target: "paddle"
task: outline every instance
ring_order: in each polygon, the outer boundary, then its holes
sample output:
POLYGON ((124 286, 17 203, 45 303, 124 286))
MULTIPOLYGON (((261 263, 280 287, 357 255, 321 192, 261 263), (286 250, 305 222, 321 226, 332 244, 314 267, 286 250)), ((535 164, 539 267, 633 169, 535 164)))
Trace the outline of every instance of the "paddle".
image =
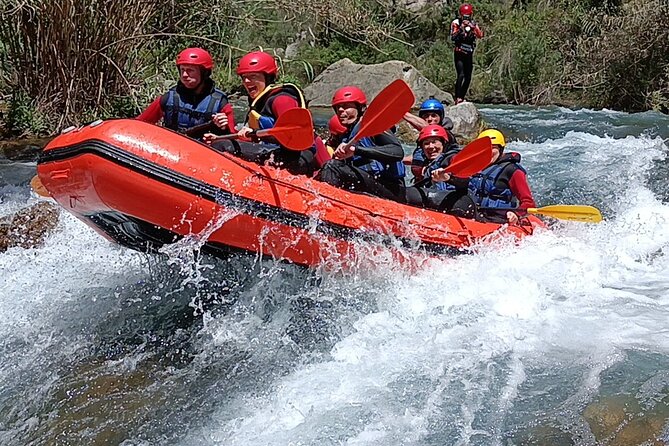
POLYGON ((496 213, 505 213, 509 211, 525 211, 530 214, 539 214, 562 220, 567 220, 594 223, 598 223, 602 221, 602 216, 599 210, 595 207, 584 205, 551 205, 538 208, 530 208, 524 209, 520 208, 514 209, 497 208, 493 207, 479 207, 478 210, 496 213))
MULTIPOLYGON (((273 128, 257 130, 251 133, 259 138, 272 137, 276 139, 279 144, 291 150, 301 151, 310 148, 314 142, 314 134, 312 117, 309 110, 300 108, 296 108, 285 111, 276 121, 273 128)), ((235 139, 240 136, 236 134, 225 135, 216 136, 210 140, 213 141, 228 139, 235 139)))
POLYGON ((200 134, 200 133, 208 131, 213 130, 217 127, 212 120, 203 124, 198 125, 179 131, 181 133, 187 136, 191 136, 200 134))
MULTIPOLYGON (((445 170, 452 175, 461 178, 467 178, 482 170, 490 164, 492 157, 492 144, 490 138, 484 137, 472 141, 453 157, 445 170)), ((432 181, 429 176, 415 184, 414 187, 420 187, 432 181)))
POLYGON ((584 205, 550 205, 539 208, 528 208, 526 211, 531 214, 537 214, 544 215, 563 220, 597 223, 601 222, 603 218, 600 211, 595 207, 584 205))
POLYGON ((32 189, 34 190, 37 195, 44 197, 50 197, 50 195, 47 189, 45 188, 38 175, 35 175, 31 180, 30 184, 32 189))
POLYGON ((398 78, 380 91, 369 105, 361 118, 359 128, 355 136, 348 144, 353 145, 361 139, 366 137, 370 137, 384 132, 403 119, 404 115, 410 110, 415 101, 415 97, 412 91, 406 82, 398 78))

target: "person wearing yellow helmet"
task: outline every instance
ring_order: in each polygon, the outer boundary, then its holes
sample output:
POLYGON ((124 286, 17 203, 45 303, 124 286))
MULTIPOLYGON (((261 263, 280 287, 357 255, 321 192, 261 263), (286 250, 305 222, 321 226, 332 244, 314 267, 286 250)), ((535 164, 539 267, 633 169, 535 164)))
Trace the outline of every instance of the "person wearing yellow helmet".
POLYGON ((471 178, 468 185, 470 195, 480 209, 485 211, 506 210, 505 216, 507 221, 512 224, 518 223, 519 217, 526 214, 525 210, 536 206, 531 190, 527 181, 526 170, 520 165, 521 157, 519 153, 513 152, 505 153, 506 142, 503 133, 496 129, 489 129, 480 133, 477 138, 487 137, 491 139, 493 152, 490 165, 471 178))

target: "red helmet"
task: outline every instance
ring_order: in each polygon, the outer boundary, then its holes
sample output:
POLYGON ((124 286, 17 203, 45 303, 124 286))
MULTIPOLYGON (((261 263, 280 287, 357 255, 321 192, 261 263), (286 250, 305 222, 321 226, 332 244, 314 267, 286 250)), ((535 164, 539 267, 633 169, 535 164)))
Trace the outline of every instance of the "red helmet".
POLYGON ((333 115, 329 121, 328 125, 329 131, 331 135, 339 135, 344 134, 347 130, 347 128, 342 124, 341 123, 337 115, 333 115))
POLYGON ((241 58, 236 69, 236 73, 239 75, 256 72, 276 76, 278 72, 278 67, 274 58, 274 57, 267 53, 260 51, 255 51, 247 54, 241 58))
POLYGON ((339 89, 335 92, 333 96, 331 106, 335 107, 340 104, 348 102, 352 102, 364 106, 368 103, 365 95, 363 91, 359 88, 354 86, 346 86, 339 89))
POLYGON ((441 125, 437 124, 433 124, 425 127, 420 131, 418 138, 418 143, 420 143, 426 139, 432 137, 437 137, 441 138, 444 143, 449 139, 446 131, 441 125))
POLYGON ((459 12, 460 16, 464 17, 465 16, 471 16, 473 13, 473 6, 470 4, 462 4, 459 8, 459 12))
POLYGON ((206 69, 211 70, 214 64, 211 56, 208 52, 203 49, 199 48, 188 48, 179 53, 176 59, 176 65, 187 64, 197 65, 201 66, 206 69))

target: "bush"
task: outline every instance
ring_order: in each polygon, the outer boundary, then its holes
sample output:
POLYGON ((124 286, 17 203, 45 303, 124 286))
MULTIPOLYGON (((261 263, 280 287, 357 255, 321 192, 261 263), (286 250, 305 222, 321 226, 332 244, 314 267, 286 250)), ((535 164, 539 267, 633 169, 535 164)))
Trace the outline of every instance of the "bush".
POLYGON ((50 124, 46 116, 40 111, 41 109, 29 95, 21 91, 19 91, 11 96, 9 103, 6 121, 5 120, 6 133, 10 136, 18 137, 29 136, 42 136, 47 135, 50 128, 50 124))
MULTIPOLYGON (((0 92, 23 92, 11 100, 12 118, 7 124, 14 133, 47 132, 96 117, 132 116, 178 80, 173 57, 186 46, 200 46, 211 52, 217 62, 213 79, 226 92, 242 91, 234 66, 244 52, 260 47, 278 56, 284 78, 305 85, 330 64, 346 57, 357 63, 377 63, 397 58, 413 64, 442 89, 451 90, 455 80, 449 26, 461 1, 448 0, 413 13, 388 0, 321 0, 315 3, 279 0, 261 5, 243 0, 172 2, 140 2, 125 0, 66 0, 58 2, 0 0, 3 19, 0 23, 0 92), (284 58, 285 46, 300 40, 299 61, 284 58)), ((513 102, 537 104, 575 100, 582 106, 615 108, 625 110, 666 109, 669 96, 669 3, 665 0, 516 0, 511 2, 481 0, 475 3, 475 16, 486 33, 474 56, 475 69, 468 98, 479 101, 494 93, 513 102)))

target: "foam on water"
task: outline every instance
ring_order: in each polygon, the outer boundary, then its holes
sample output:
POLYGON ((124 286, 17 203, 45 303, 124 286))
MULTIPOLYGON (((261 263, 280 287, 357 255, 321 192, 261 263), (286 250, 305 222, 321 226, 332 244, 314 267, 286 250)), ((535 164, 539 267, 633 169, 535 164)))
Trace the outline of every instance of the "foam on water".
MULTIPOLYGON (((239 445, 338 444, 361 445, 518 444, 537 437, 540 444, 594 444, 598 441, 582 415, 585 408, 602 395, 625 392, 650 412, 661 405, 666 392, 669 340, 666 330, 669 302, 669 208, 648 184, 649 173, 666 157, 667 147, 656 135, 618 137, 579 130, 536 138, 511 139, 509 149, 521 152, 538 204, 570 203, 591 204, 604 209, 607 220, 598 225, 562 222, 518 243, 508 240, 475 248, 475 254, 428 262, 419 272, 387 267, 359 274, 329 268, 312 271, 256 258, 210 261, 191 251, 204 241, 197 235, 164 249, 161 256, 146 256, 113 246, 73 217, 63 214, 58 228, 40 249, 12 249, 0 255, 0 354, 0 444, 50 443, 65 431, 75 443, 239 445), (167 314, 161 309, 185 298, 189 324, 172 325, 185 311, 167 314), (215 298, 214 310, 196 305, 195 298, 215 298), (165 331, 141 331, 165 323, 165 331), (104 383, 113 377, 123 391, 104 383), (94 409, 104 415, 95 421, 94 409)), ((527 112, 527 119, 562 120, 568 112, 527 112)), ((0 214, 25 204, 24 194, 0 202, 0 214)), ((610 119, 610 113, 573 113, 575 120, 610 119)), ((222 215, 209 229, 231 216, 222 215)))
POLYGON ((600 196, 610 197, 616 214, 600 225, 564 223, 516 244, 478 247, 477 254, 446 262, 437 262, 412 277, 396 277, 388 291, 375 302, 379 309, 358 319, 351 334, 341 339, 331 350, 331 359, 299 369, 275 383, 271 390, 250 400, 246 394, 236 405, 240 412, 223 411, 206 427, 190 435, 184 444, 504 444, 511 432, 527 429, 538 417, 589 443, 595 440, 580 413, 599 391, 601 374, 627 359, 627 352, 638 350, 669 356, 669 337, 657 335, 665 332, 668 304, 669 207, 658 201, 643 181, 654 160, 663 158, 666 147, 656 138, 611 139, 572 131, 563 138, 542 144, 512 143, 510 147, 527 155, 540 177, 553 178, 549 172, 542 172, 539 158, 584 181, 594 182, 616 168, 616 177, 599 189, 600 196), (576 172, 553 158, 565 151, 584 171, 576 172), (551 394, 550 398, 538 399, 536 394, 551 394))
MULTIPOLYGON (((669 338, 657 336, 665 330, 669 295, 648 296, 648 288, 665 289, 669 279, 664 252, 651 261, 648 256, 666 248, 669 241, 669 208, 648 197, 643 206, 602 225, 583 230, 575 225, 556 232, 545 232, 516 245, 482 248, 478 254, 445 264, 438 262, 419 274, 393 283, 394 288, 377 301, 378 310, 359 319, 354 326, 356 331, 333 346, 331 360, 299 369, 278 382, 268 394, 238 403, 245 408, 230 419, 216 419, 198 436, 216 444, 333 444, 346 439, 347 444, 434 444, 429 438, 458 439, 454 444, 502 444, 516 400, 525 405, 531 392, 553 390, 566 406, 535 405, 533 411, 555 411, 548 417, 556 421, 558 412, 566 408, 573 418, 599 387, 599 374, 624 359, 626 350, 637 349, 669 355, 669 338), (638 270, 644 272, 646 289, 631 290, 629 276, 638 279, 638 270), (611 234, 625 235, 633 240, 612 241, 611 234), (632 224, 644 242, 629 232, 632 224)), ((191 436, 184 444, 194 443, 191 436)))

